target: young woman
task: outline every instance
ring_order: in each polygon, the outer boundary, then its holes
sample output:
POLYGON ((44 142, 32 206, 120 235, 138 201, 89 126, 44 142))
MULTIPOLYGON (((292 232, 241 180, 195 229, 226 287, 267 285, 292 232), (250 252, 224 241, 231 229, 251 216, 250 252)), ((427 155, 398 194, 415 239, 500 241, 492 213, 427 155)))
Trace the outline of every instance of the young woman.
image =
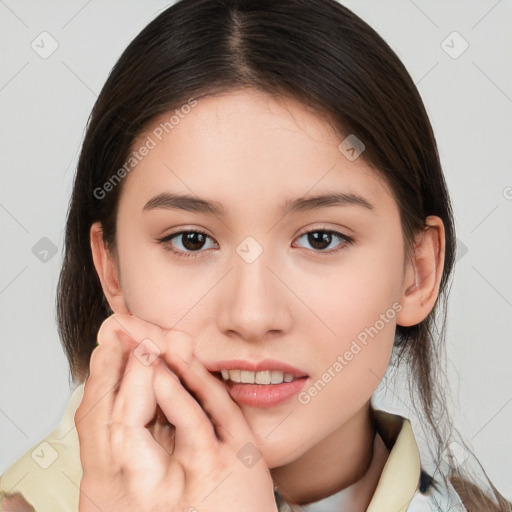
POLYGON ((286 510, 395 512, 427 510, 510 511, 511 506, 490 482, 476 481, 455 460, 442 384, 437 378, 444 337, 432 335, 436 310, 445 303, 447 286, 454 263, 455 237, 451 207, 432 130, 418 91, 395 53, 367 24, 334 0, 181 0, 162 13, 137 36, 119 59, 94 106, 81 152, 66 228, 66 251, 58 289, 59 328, 76 386, 58 428, 5 472, 0 482, 3 510, 206 511, 282 512, 286 510), (421 460, 409 419, 373 407, 371 399, 391 363, 408 368, 412 405, 431 430, 432 461, 421 460))

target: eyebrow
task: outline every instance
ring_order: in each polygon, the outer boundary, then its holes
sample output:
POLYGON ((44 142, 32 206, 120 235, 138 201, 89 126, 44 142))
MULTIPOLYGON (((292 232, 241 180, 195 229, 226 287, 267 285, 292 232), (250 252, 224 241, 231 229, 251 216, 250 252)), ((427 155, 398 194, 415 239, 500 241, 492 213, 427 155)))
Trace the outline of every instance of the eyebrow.
MULTIPOLYGON (((290 213, 308 211, 326 207, 355 205, 363 207, 369 210, 374 210, 374 206, 367 200, 359 194, 351 192, 331 192, 308 197, 300 197, 292 200, 288 200, 281 206, 281 213, 283 216, 290 213)), ((143 212, 158 209, 178 209, 198 213, 203 213, 210 214, 221 217, 226 217, 230 211, 217 201, 212 201, 188 195, 182 195, 168 192, 164 192, 155 196, 148 201, 143 208, 143 212)))

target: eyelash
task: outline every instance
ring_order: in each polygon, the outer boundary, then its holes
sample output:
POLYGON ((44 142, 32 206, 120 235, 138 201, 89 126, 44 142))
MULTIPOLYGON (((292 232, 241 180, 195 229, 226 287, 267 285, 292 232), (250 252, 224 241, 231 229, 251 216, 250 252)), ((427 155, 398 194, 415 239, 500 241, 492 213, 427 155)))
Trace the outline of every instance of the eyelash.
MULTIPOLYGON (((178 251, 174 249, 170 242, 174 238, 180 235, 191 233, 197 233, 203 235, 208 238, 212 238, 205 233, 199 230, 183 230, 169 235, 157 240, 164 245, 164 249, 173 253, 178 257, 185 258, 195 258, 200 257, 199 254, 204 251, 201 250, 189 252, 178 251)), ((341 246, 335 249, 327 250, 317 250, 313 249, 313 252, 321 254, 326 254, 330 255, 341 251, 349 245, 354 243, 354 239, 337 231, 317 228, 306 232, 305 232, 297 237, 300 238, 311 233, 321 232, 324 233, 328 233, 337 237, 344 242, 341 246)))

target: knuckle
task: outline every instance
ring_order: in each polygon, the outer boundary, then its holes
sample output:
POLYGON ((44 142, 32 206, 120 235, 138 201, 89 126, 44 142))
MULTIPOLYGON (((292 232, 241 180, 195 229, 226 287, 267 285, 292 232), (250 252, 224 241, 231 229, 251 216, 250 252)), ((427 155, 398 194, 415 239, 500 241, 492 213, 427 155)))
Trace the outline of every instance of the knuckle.
POLYGON ((99 338, 103 338, 105 334, 109 332, 110 329, 112 329, 117 313, 115 313, 104 319, 100 326, 98 330, 97 336, 99 340, 99 338))
POLYGON ((81 491, 87 494, 92 490, 93 490, 95 485, 96 479, 95 474, 97 473, 90 471, 88 467, 83 467, 83 475, 80 482, 80 487, 81 491))
POLYGON ((81 427, 79 427, 80 421, 82 417, 82 412, 80 408, 82 406, 79 406, 75 412, 74 415, 74 422, 77 432, 80 434, 81 427))
POLYGON ((86 417, 88 412, 85 406, 83 401, 76 410, 74 414, 74 421, 75 427, 80 437, 83 437, 85 432, 87 432, 87 429, 84 429, 84 421, 83 421, 86 417))
POLYGON ((132 317, 130 315, 118 313, 113 313, 105 319, 103 321, 98 329, 97 336, 98 343, 104 344, 108 344, 112 339, 118 339, 117 332, 120 328, 124 331, 123 327, 132 317))
POLYGON ((96 378, 100 376, 104 376, 106 371, 108 374, 122 362, 126 363, 127 357, 127 353, 123 351, 120 346, 108 345, 99 345, 94 348, 89 359, 89 378, 96 378))
POLYGON ((104 346, 98 346, 93 349, 90 357, 89 364, 89 376, 93 377, 101 372, 108 362, 108 350, 106 350, 104 346))
POLYGON ((88 388, 87 387, 87 383, 86 381, 86 385, 84 388, 84 393, 80 402, 75 411, 73 416, 75 424, 75 425, 78 424, 87 413, 87 408, 89 401, 89 393, 87 393, 88 388))

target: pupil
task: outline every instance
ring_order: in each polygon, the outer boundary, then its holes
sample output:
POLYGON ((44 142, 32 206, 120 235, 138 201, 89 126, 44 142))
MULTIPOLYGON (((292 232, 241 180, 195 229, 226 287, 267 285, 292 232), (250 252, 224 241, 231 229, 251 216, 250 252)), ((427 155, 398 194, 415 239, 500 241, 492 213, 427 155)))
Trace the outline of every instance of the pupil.
POLYGON ((324 249, 329 246, 331 242, 332 236, 331 234, 325 231, 317 231, 309 234, 308 236, 308 240, 311 245, 317 249, 324 249), (320 233, 322 234, 319 237, 318 234, 320 233))
POLYGON ((184 234, 183 246, 190 250, 200 249, 204 243, 204 235, 200 233, 194 232, 190 232, 184 234))

